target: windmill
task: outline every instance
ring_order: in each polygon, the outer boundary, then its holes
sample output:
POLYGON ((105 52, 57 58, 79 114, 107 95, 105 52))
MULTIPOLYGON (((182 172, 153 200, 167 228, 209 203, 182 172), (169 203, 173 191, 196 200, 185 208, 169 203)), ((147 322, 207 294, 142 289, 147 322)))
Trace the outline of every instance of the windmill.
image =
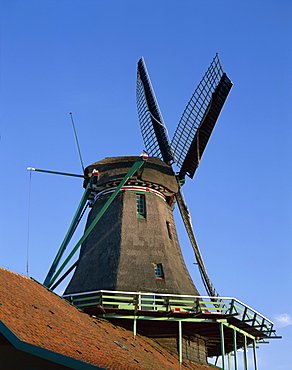
POLYGON ((178 240, 172 212, 174 198, 177 203, 194 251, 200 272, 208 295, 213 296, 218 295, 208 276, 193 232, 190 215, 182 194, 181 187, 185 180, 185 176, 193 177, 221 110, 232 86, 231 80, 225 75, 217 53, 211 64, 186 107, 171 142, 159 108, 143 57, 138 62, 136 93, 138 113, 144 144, 149 157, 146 163, 133 157, 121 157, 103 160, 86 167, 84 174, 86 191, 75 220, 68 233, 68 238, 63 243, 45 281, 45 285, 51 287, 56 278, 52 276, 69 239, 73 232, 88 198, 92 198, 91 205, 92 209, 89 215, 85 233, 77 248, 82 245, 79 258, 69 270, 76 268, 73 276, 64 294, 91 291, 101 289, 188 294, 198 294, 184 263, 178 240), (138 208, 147 209, 148 214, 138 218, 133 213, 133 202, 138 208), (127 269, 127 265, 132 265, 133 270, 140 269, 142 273, 139 278, 127 269), (175 161, 180 169, 179 173, 175 176, 172 165, 175 161), (112 192, 113 202, 110 208, 107 202, 112 192), (105 206, 106 213, 102 217, 98 215, 105 206), (134 165, 134 172, 129 175, 130 167, 134 165), (157 281, 157 274, 164 277, 157 281), (118 190, 119 181, 124 182, 118 190), (147 220, 142 226, 141 219, 147 220), (163 199, 163 204, 158 203, 163 199))
MULTIPOLYGON (((164 167, 163 171, 156 167, 160 174, 168 170, 168 174, 163 176, 154 187, 165 187, 161 194, 162 198, 168 197, 168 208, 172 207, 174 198, 177 203, 194 252, 202 279, 208 295, 213 296, 219 296, 208 276, 201 254, 194 235, 189 211, 184 199, 181 188, 185 181, 186 176, 193 178, 218 117, 232 86, 231 82, 223 70, 217 53, 212 62, 189 101, 182 115, 171 142, 158 104, 143 57, 139 60, 137 71, 136 96, 138 115, 145 147, 150 157, 148 163, 155 160, 151 158, 159 158, 161 163, 155 165, 164 167), (175 176, 172 166, 175 162, 181 171, 175 176)), ((88 267, 82 269, 82 258, 78 259, 61 278, 57 279, 70 260, 82 244, 87 244, 90 239, 101 239, 100 231, 109 228, 109 221, 104 221, 103 214, 108 208, 121 189, 125 191, 125 187, 120 187, 98 217, 99 207, 97 212, 92 211, 84 234, 57 272, 57 267, 65 251, 84 212, 85 207, 89 204, 93 207, 93 203, 109 192, 109 187, 117 188, 117 181, 121 181, 130 169, 129 163, 134 164, 135 160, 131 158, 122 158, 112 161, 128 171, 115 171, 109 176, 104 176, 104 172, 109 170, 110 161, 101 161, 85 168, 84 176, 76 175, 85 178, 85 191, 66 235, 44 282, 47 287, 54 288, 73 270, 78 266, 77 270, 82 271, 78 276, 88 276, 88 267), (98 222, 100 226, 94 237, 92 232, 98 222), (108 181, 106 177, 112 177, 116 181, 108 181), (88 202, 91 197, 94 201, 88 202)), ((126 178, 123 184, 130 182, 129 178, 134 174, 140 171, 142 175, 138 174, 139 180, 149 172, 143 161, 139 161, 132 174, 126 178), (146 172, 140 169, 145 167, 146 172)), ((70 113, 83 170, 84 169, 72 114, 70 113)), ((175 250, 168 249, 168 253, 178 253, 182 261, 181 251, 177 240, 175 250)), ((190 281, 183 262, 178 270, 190 281)), ((166 223, 169 233, 170 225, 174 225, 174 234, 176 234, 174 222, 171 215, 166 223)), ((86 291, 89 287, 80 287, 80 280, 74 290, 86 291)), ((115 285, 98 284, 93 290, 115 285)), ((184 293, 197 293, 196 289, 189 288, 184 293)), ((108 268, 117 269, 117 264, 109 263, 108 268)), ((174 274, 177 268, 175 264, 169 275, 174 274)), ((105 259, 102 255, 96 256, 92 259, 105 259)), ((151 184, 157 182, 157 174, 155 179, 150 179, 151 184)), ((99 266, 99 270, 107 270, 106 266, 99 266)), ((137 193, 143 193, 141 186, 137 193)), ((117 255, 106 258, 120 258, 117 255)), ((158 232, 153 229, 149 234, 158 232)), ((114 216, 110 219, 115 220, 118 216, 114 216)), ((88 265, 88 258, 84 264, 88 265)), ((100 276, 96 276, 96 280, 100 279, 100 276)), ((180 282, 186 286, 187 282, 180 282)), ((148 189, 153 185, 148 184, 148 189)), ((173 280, 168 283, 173 285, 173 280)), ((66 292, 72 291, 67 289, 66 292)))
POLYGON ((216 54, 212 62, 185 108, 172 140, 170 140, 151 83, 144 59, 140 59, 138 63, 136 91, 138 115, 146 151, 139 157, 120 157, 106 158, 86 167, 83 175, 76 175, 84 178, 85 191, 59 250, 44 281, 45 286, 53 290, 74 270, 71 279, 65 290, 63 297, 90 314, 101 316, 123 326, 133 326, 134 337, 137 332, 137 320, 140 332, 153 337, 178 355, 181 362, 183 358, 206 365, 206 356, 221 356, 224 370, 225 353, 234 353, 235 369, 237 369, 236 348, 244 348, 244 363, 247 370, 247 344, 253 344, 254 354, 258 339, 276 337, 272 322, 235 298, 220 298, 209 278, 194 235, 189 211, 184 199, 181 188, 185 182, 186 177, 193 178, 220 113, 232 86, 216 54), (200 296, 186 267, 179 244, 172 210, 175 203, 177 203, 197 261, 198 266, 208 297, 200 296), (58 269, 59 264, 88 204, 90 209, 84 233, 58 269), (79 257, 61 277, 64 269, 81 246, 79 257), (180 169, 174 173, 173 164, 180 169))

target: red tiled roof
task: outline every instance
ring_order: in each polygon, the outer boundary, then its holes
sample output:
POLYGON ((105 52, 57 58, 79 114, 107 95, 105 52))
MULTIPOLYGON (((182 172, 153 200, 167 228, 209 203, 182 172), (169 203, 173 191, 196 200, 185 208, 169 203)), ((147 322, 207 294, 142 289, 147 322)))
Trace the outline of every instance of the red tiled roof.
MULTIPOLYGON (((151 339, 140 335, 133 337, 133 332, 112 324, 105 320, 91 317, 76 308, 60 297, 32 279, 14 273, 4 269, 0 268, 0 319, 3 323, 0 327, 4 335, 10 334, 15 336, 16 340, 37 350, 35 354, 68 366, 69 362, 72 368, 80 369, 80 361, 85 365, 91 365, 105 369, 125 369, 130 370, 147 369, 164 370, 179 369, 179 363, 178 358, 151 339)), ((183 362, 181 369, 204 370, 213 368, 188 362, 183 362)))

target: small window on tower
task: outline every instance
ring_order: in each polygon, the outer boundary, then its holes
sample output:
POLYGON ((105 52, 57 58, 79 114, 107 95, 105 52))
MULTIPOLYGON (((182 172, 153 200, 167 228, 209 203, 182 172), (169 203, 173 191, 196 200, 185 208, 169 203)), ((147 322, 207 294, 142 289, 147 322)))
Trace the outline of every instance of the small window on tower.
POLYGON ((137 212, 137 216, 142 218, 146 218, 146 214, 145 199, 145 195, 143 194, 136 194, 136 198, 137 212))
POLYGON ((162 279, 164 278, 163 267, 162 269, 162 264, 158 263, 155 263, 153 264, 154 266, 155 277, 158 278, 162 279))
POLYGON ((171 231, 170 224, 167 220, 166 222, 166 225, 169 239, 172 240, 172 235, 171 231))

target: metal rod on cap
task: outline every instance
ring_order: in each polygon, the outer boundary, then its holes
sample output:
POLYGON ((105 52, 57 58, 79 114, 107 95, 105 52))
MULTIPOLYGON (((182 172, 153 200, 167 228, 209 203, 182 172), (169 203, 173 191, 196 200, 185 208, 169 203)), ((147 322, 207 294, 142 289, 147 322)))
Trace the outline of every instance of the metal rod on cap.
POLYGON ((48 173, 62 175, 70 176, 74 177, 87 178, 86 176, 82 175, 69 173, 61 172, 46 170, 38 169, 31 167, 27 167, 27 170, 32 171, 48 173))

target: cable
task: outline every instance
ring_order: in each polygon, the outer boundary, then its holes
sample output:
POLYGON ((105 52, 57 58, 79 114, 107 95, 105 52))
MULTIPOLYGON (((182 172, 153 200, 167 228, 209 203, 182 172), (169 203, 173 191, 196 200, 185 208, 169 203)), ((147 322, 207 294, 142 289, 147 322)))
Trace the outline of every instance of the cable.
POLYGON ((80 148, 77 135, 73 118, 73 114, 74 113, 70 112, 71 120, 73 128, 75 138, 77 146, 78 151, 81 164, 83 171, 84 173, 84 166, 83 162, 80 148))
POLYGON ((29 183, 28 200, 28 210, 27 229, 27 238, 26 257, 26 273, 28 277, 29 275, 29 253, 30 235, 30 217, 31 199, 31 188, 32 176, 32 172, 30 171, 29 183))

